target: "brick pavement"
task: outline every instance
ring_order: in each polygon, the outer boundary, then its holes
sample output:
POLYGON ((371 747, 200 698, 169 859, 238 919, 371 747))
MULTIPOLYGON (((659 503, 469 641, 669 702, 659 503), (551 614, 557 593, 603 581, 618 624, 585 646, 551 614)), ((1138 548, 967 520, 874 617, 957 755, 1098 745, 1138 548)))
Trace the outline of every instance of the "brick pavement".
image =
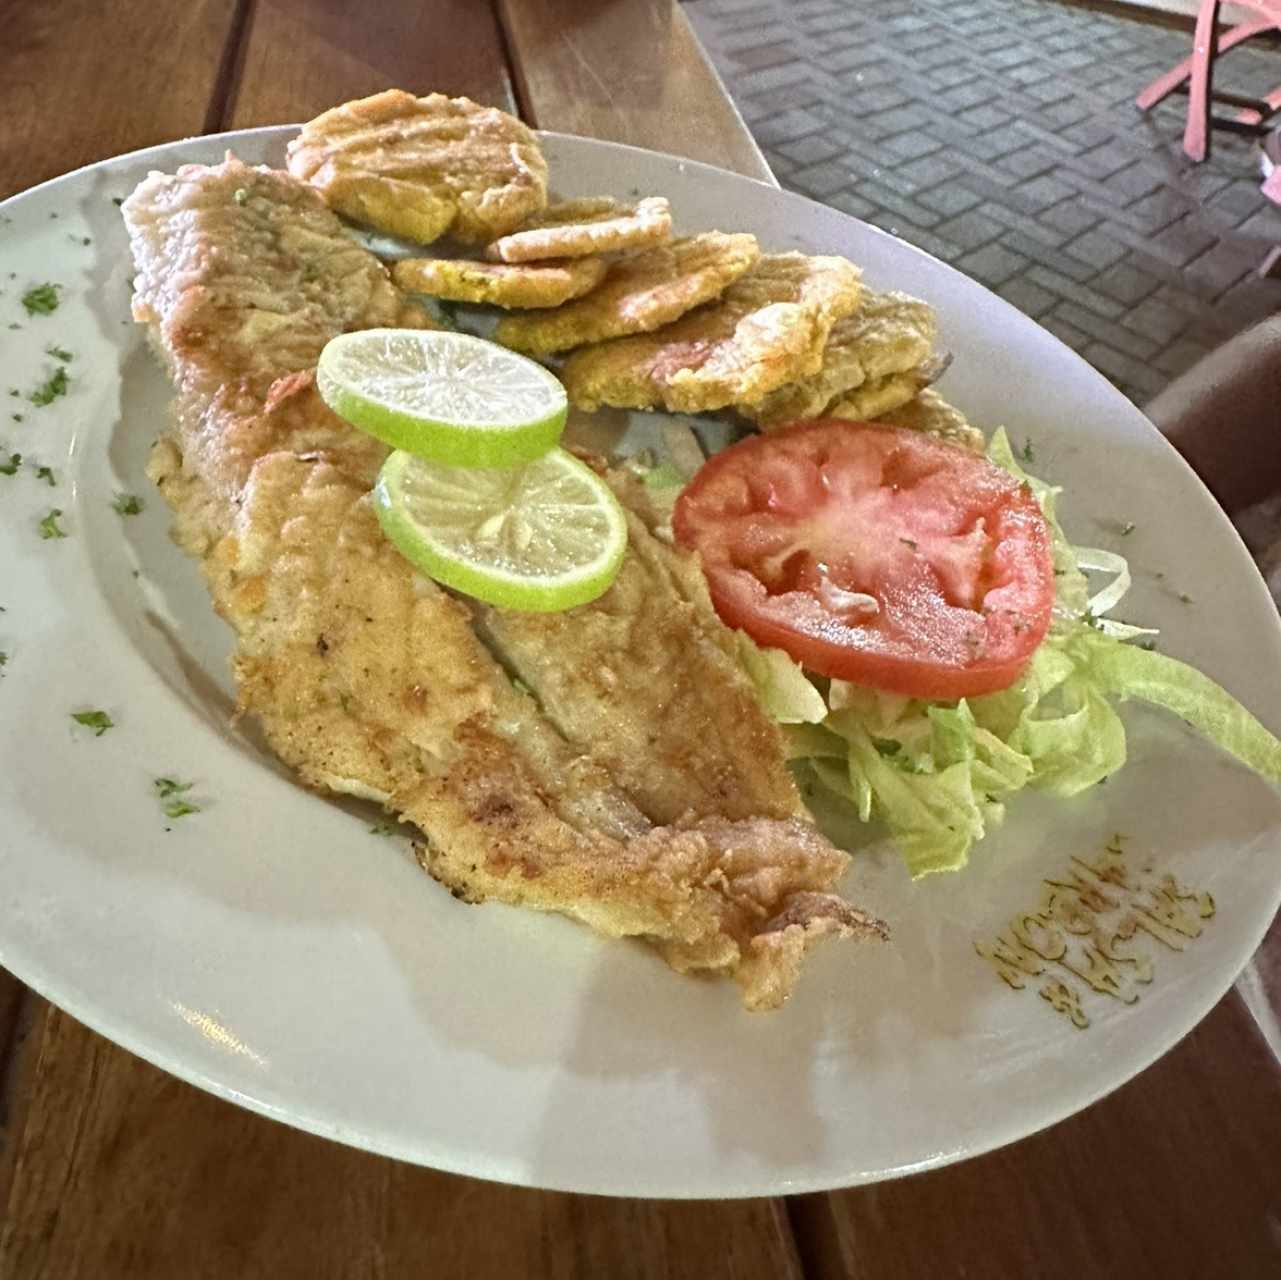
MULTIPOLYGON (((1281 306, 1281 281, 1260 279, 1254 270, 1281 235, 1281 212, 1261 197, 1254 140, 1216 131, 1211 161, 1194 167, 1179 150, 1184 100, 1174 96, 1145 118, 1132 105, 1139 88, 1189 53, 1190 33, 1047 0, 693 0, 686 10, 781 183, 892 232, 965 271, 1038 320, 1141 403, 1216 344, 1281 306)), ((1235 49, 1220 65, 1219 85, 1259 95, 1281 83, 1281 53, 1266 46, 1235 49)))

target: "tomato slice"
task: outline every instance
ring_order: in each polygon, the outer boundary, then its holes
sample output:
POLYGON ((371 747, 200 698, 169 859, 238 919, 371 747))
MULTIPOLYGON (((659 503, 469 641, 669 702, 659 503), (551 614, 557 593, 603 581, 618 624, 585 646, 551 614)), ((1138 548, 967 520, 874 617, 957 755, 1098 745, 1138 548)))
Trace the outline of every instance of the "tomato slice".
POLYGON ((710 458, 679 497, 672 522, 678 542, 699 552, 720 618, 764 645, 783 649, 812 672, 914 697, 949 700, 991 692, 1012 684, 1048 630, 1055 593, 1050 531, 1030 488, 981 456, 910 429, 834 420, 818 420, 743 441, 710 458))

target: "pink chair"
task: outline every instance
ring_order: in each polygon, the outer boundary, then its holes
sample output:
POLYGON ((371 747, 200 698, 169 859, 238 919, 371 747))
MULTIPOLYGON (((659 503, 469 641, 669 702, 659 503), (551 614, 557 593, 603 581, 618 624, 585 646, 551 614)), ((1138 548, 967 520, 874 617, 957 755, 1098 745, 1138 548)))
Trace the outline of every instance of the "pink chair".
POLYGON ((1222 0, 1202 0, 1195 28, 1192 56, 1149 84, 1136 98, 1137 107, 1144 112, 1173 92, 1187 92, 1189 97, 1183 144, 1184 151, 1193 161, 1202 162, 1208 155, 1211 125, 1253 134, 1264 132, 1265 122, 1281 108, 1281 86, 1260 99, 1214 90, 1212 84, 1215 58, 1255 35, 1281 28, 1281 0, 1233 0, 1234 5, 1260 15, 1215 35, 1222 0), (1230 119, 1211 116, 1211 101, 1235 107, 1237 113, 1230 119))

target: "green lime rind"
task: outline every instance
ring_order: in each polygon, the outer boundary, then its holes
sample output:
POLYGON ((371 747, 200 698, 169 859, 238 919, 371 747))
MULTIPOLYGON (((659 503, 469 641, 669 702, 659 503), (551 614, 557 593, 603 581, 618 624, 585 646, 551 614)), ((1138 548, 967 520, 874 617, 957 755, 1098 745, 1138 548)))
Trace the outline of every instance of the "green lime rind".
POLYGON ((413 419, 336 383, 319 372, 316 386, 324 402, 345 421, 396 449, 403 450, 442 464, 491 468, 518 465, 539 458, 559 443, 567 417, 567 407, 562 407, 538 421, 506 427, 477 428, 428 419, 413 419))
POLYGON ((565 453, 559 460, 562 467, 578 470, 597 491, 599 508, 609 515, 610 536, 600 556, 589 564, 574 566, 559 574, 524 576, 468 561, 438 546, 402 500, 404 472, 416 459, 404 450, 392 453, 382 467, 373 492, 376 512, 385 535, 420 572, 445 586, 494 606, 519 612, 558 613, 597 599, 609 589, 618 574, 627 549, 627 526, 625 512, 606 484, 582 462, 565 453))
MULTIPOLYGON (((566 424, 568 406, 563 387, 551 372, 520 356, 500 348, 502 361, 519 361, 545 377, 551 411, 527 420, 485 423, 410 413, 381 401, 375 392, 363 390, 333 372, 338 359, 327 359, 328 346, 318 362, 316 389, 327 406, 347 422, 389 445, 442 464, 490 469, 515 466, 538 458, 557 445, 566 424)), ((379 336, 386 331, 364 331, 335 338, 331 346, 379 336)), ((434 331, 408 331, 405 335, 431 342, 434 331)))

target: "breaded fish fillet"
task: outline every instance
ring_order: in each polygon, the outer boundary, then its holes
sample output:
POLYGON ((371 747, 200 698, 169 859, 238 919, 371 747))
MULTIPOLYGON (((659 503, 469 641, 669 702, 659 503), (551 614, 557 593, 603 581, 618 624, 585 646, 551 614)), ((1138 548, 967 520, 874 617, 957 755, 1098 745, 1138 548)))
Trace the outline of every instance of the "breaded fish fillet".
POLYGON ((498 109, 437 93, 420 98, 400 90, 391 90, 340 105, 307 122, 288 147, 288 169, 293 175, 317 187, 330 207, 359 223, 422 243, 431 243, 447 232, 466 243, 485 243, 512 230, 547 204, 547 168, 536 135, 518 119, 498 109))
MULTIPOLYGON (((316 395, 307 362, 337 332, 401 315, 407 306, 371 255, 339 256, 342 228, 316 195, 284 174, 249 170, 231 161, 147 178, 123 206, 139 274, 135 307, 171 371, 177 393, 173 425, 154 450, 149 472, 175 510, 182 543, 200 557, 216 607, 238 635, 234 661, 241 709, 259 719, 272 749, 311 785, 376 800, 422 829, 421 860, 434 876, 466 900, 494 899, 574 915, 608 936, 643 936, 676 968, 733 975, 749 1008, 771 1008, 787 997, 808 947, 826 935, 883 937, 884 926, 831 891, 849 860, 801 818, 773 725, 720 716, 715 740, 700 744, 697 762, 716 782, 689 789, 694 799, 672 823, 656 824, 644 810, 654 797, 573 724, 563 726, 511 678, 477 630, 472 609, 417 573, 381 534, 369 491, 385 450, 332 415, 316 395), (246 346, 261 313, 295 315, 298 328, 268 327, 261 342, 246 346), (296 281, 318 284, 295 306, 296 281)), ((656 773, 678 768, 666 725, 689 731, 699 712, 686 706, 679 669, 711 623, 702 617, 664 624, 666 643, 646 658, 656 688, 671 691, 668 704, 636 697, 619 704, 649 748, 656 773)), ((628 586, 567 615, 556 653, 531 645, 531 670, 548 690, 594 672, 597 640, 628 617, 636 595, 628 586), (581 653, 569 623, 581 619, 581 653)), ((696 655, 702 679, 734 705, 745 689, 742 674, 696 655)), ((683 800, 674 781, 651 788, 674 809, 683 800)))
POLYGON ((392 279, 400 288, 448 300, 493 305, 505 308, 543 308, 554 307, 588 292, 601 282, 606 272, 606 263, 600 258, 583 257, 562 262, 531 262, 518 265, 451 259, 403 259, 392 264, 392 279))
POLYGON ((572 402, 581 409, 592 410, 602 405, 639 409, 661 407, 680 412, 697 412, 757 402, 777 388, 818 372, 833 324, 856 309, 861 295, 860 270, 843 258, 788 253, 763 256, 752 269, 729 287, 717 304, 699 309, 657 332, 600 344, 575 353, 567 362, 562 374, 572 402))
POLYGON ((756 238, 748 234, 727 234, 713 231, 686 238, 623 259, 612 266, 601 284, 588 295, 544 315, 504 317, 495 329, 494 340, 520 352, 545 355, 617 336, 649 332, 720 296, 725 289, 750 269, 760 256, 756 238))
POLYGON ((591 197, 551 204, 542 212, 533 216, 518 230, 497 240, 486 248, 486 257, 498 262, 517 263, 564 257, 576 257, 623 250, 635 251, 668 243, 672 237, 672 222, 669 203, 664 197, 650 197, 628 205, 609 197, 591 197))
POLYGON ((778 767, 783 746, 778 725, 763 711, 735 656, 734 636, 717 618, 701 571, 694 559, 657 539, 636 511, 645 511, 644 487, 635 475, 621 468, 607 475, 612 488, 629 511, 629 552, 611 592, 592 605, 562 613, 523 614, 486 607, 478 609, 486 637, 507 666, 532 692, 563 736, 607 770, 650 821, 665 825, 687 816, 801 818, 805 812, 791 777, 778 767))
MULTIPOLYGON (((740 406, 740 411, 764 430, 799 419, 818 417, 833 400, 880 385, 887 408, 897 386, 911 383, 904 377, 930 358, 937 325, 930 305, 900 292, 880 293, 864 288, 858 309, 833 325, 818 372, 780 387, 755 404, 740 406)), ((906 395, 909 400, 919 387, 913 384, 906 395)))

